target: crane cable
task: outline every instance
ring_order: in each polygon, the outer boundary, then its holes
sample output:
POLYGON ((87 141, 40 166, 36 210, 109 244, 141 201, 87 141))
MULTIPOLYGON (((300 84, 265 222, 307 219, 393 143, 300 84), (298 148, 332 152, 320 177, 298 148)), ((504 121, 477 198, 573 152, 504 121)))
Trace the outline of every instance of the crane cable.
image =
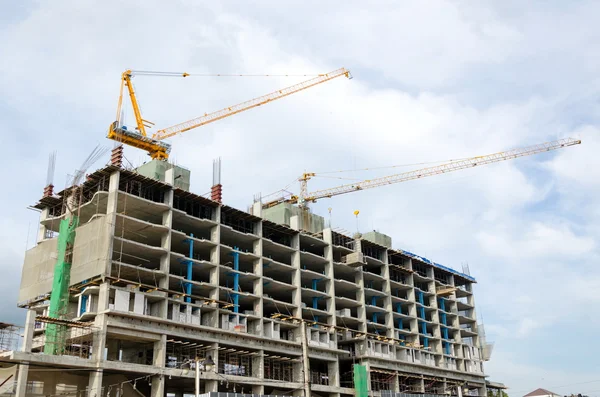
POLYGON ((361 181, 364 179, 360 178, 354 178, 342 177, 323 175, 319 174, 315 174, 314 177, 326 178, 333 179, 347 180, 354 181, 361 181))
POLYGON ((292 185, 292 184, 296 183, 298 179, 294 178, 290 183, 283 188, 276 191, 267 195, 261 197, 261 199, 268 198, 266 197, 274 196, 280 193, 282 193, 281 197, 291 196, 293 194, 288 191, 288 190, 292 185))
MULTIPOLYGON (((362 181, 362 178, 353 178, 341 177, 325 175, 323 174, 328 174, 349 172, 364 171, 369 171, 393 168, 407 167, 408 166, 425 165, 443 163, 449 163, 459 161, 466 159, 460 158, 458 159, 434 161, 430 162, 425 162, 387 166, 356 169, 339 170, 335 171, 330 171, 315 173, 314 177, 345 180, 354 181, 362 181)), ((284 199, 287 197, 294 195, 288 191, 288 190, 294 182, 298 182, 296 177, 292 182, 285 187, 267 195, 260 197, 263 199, 282 193, 279 198, 284 199)))
POLYGON ((423 165, 427 165, 441 163, 450 163, 458 161, 462 161, 470 158, 459 158, 457 159, 443 160, 427 162, 413 163, 402 164, 389 166, 374 167, 355 169, 349 169, 332 171, 318 172, 317 171, 315 176, 322 176, 323 174, 342 173, 347 172, 368 171, 379 170, 384 169, 397 168, 412 166, 423 165))
POLYGON ((315 77, 324 76, 324 74, 208 74, 198 73, 176 72, 145 71, 132 70, 132 75, 149 76, 172 77, 186 77, 190 76, 197 77, 315 77))

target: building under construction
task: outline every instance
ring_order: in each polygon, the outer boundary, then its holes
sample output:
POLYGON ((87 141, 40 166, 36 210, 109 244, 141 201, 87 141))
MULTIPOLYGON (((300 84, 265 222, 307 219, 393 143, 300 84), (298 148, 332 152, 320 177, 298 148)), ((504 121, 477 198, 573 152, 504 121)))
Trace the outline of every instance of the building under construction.
POLYGON ((331 229, 319 216, 285 202, 267 207, 257 203, 247 212, 221 203, 220 185, 214 186, 211 199, 191 192, 189 170, 156 159, 135 170, 121 167, 117 148, 111 164, 88 175, 78 184, 54 195, 50 185, 35 206, 41 213, 37 245, 26 252, 18 305, 29 310, 21 349, 3 353, 4 359, 21 364, 14 390, 18 397, 32 394, 98 396, 142 395, 157 397, 195 393, 195 367, 201 368, 200 391, 281 395, 348 396, 365 387, 373 396, 385 391, 413 393, 487 395, 483 363, 491 352, 477 323, 473 290, 475 278, 393 246, 390 236, 375 232, 351 236, 331 229))

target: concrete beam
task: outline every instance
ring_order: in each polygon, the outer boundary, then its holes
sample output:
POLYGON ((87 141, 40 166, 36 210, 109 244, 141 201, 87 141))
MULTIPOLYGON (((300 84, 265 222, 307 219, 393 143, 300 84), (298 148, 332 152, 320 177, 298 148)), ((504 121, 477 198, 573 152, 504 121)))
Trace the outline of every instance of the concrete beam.
MULTIPOLYGON (((235 332, 211 327, 181 324, 170 320, 163 320, 160 328, 155 326, 159 319, 153 319, 154 326, 148 321, 148 317, 140 315, 139 316, 129 315, 125 317, 120 314, 116 315, 109 314, 109 324, 111 327, 128 328, 136 331, 157 334, 163 333, 172 336, 215 343, 238 344, 243 340, 244 345, 249 348, 272 350, 280 352, 298 355, 301 346, 299 342, 281 340, 275 341, 271 339, 248 334, 241 335, 235 332)), ((345 353, 343 350, 339 353, 345 353)))

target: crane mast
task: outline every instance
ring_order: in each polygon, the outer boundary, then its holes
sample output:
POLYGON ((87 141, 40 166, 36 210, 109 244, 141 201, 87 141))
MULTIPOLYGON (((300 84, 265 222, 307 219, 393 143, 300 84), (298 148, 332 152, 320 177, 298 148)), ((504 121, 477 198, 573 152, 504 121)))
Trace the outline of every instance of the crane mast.
POLYGON ((305 173, 298 179, 301 183, 301 195, 282 198, 266 203, 264 207, 268 208, 283 202, 291 203, 306 208, 308 204, 323 198, 327 198, 356 191, 383 186, 460 170, 536 154, 580 144, 581 140, 566 138, 558 140, 486 155, 463 159, 439 165, 378 178, 366 180, 356 183, 342 185, 335 187, 307 193, 307 181, 317 174, 313 173, 305 173))
MULTIPOLYGON (((146 127, 151 128, 147 124, 152 124, 141 117, 141 112, 131 79, 132 77, 132 71, 127 69, 122 75, 122 86, 124 85, 127 87, 128 91, 131 101, 136 121, 136 125, 139 132, 142 136, 146 136, 146 127)), ((122 102, 122 87, 121 89, 117 118, 117 120, 120 120, 120 110, 122 102)))

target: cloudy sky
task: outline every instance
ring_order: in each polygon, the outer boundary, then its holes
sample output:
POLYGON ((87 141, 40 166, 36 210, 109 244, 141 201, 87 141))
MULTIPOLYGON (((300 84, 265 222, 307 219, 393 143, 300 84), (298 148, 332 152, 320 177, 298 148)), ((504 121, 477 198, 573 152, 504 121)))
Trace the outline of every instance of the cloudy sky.
MULTIPOLYGON (((347 67, 355 79, 342 78, 172 139, 174 161, 192 170, 192 191, 203 194, 210 189, 212 158, 223 158, 224 202, 245 210, 255 193, 268 194, 286 186, 304 171, 324 172, 430 162, 482 154, 570 136, 584 140, 582 145, 547 154, 343 196, 313 205, 314 212, 329 216, 334 226, 353 232, 357 227, 352 211, 359 209, 358 227, 362 232, 375 229, 393 236, 394 247, 406 249, 457 269, 466 263, 478 281, 476 292, 479 315, 496 347, 486 370, 493 380, 508 384, 510 396, 521 396, 540 386, 562 394, 581 392, 600 397, 599 331, 600 279, 599 256, 600 212, 596 199, 600 191, 599 131, 600 3, 592 1, 430 1, 326 2, 230 1, 226 3, 185 1, 88 1, 18 2, 3 0, 0 18, 0 130, 5 168, 0 266, 1 320, 23 322, 23 312, 15 307, 24 249, 34 244, 38 214, 25 208, 39 200, 45 183, 48 153, 58 151, 54 183, 59 190, 97 144, 113 147, 103 136, 115 117, 120 73, 126 69, 220 73, 312 74, 347 67)), ((135 81, 145 118, 163 127, 299 82, 302 78, 173 78, 137 77, 135 81)), ((326 175, 347 178, 368 178, 411 169, 406 166, 369 172, 359 171, 326 175)), ((311 190, 343 183, 346 179, 314 178, 311 190)), ((147 161, 143 152, 127 149, 126 156, 134 165, 147 161)))

